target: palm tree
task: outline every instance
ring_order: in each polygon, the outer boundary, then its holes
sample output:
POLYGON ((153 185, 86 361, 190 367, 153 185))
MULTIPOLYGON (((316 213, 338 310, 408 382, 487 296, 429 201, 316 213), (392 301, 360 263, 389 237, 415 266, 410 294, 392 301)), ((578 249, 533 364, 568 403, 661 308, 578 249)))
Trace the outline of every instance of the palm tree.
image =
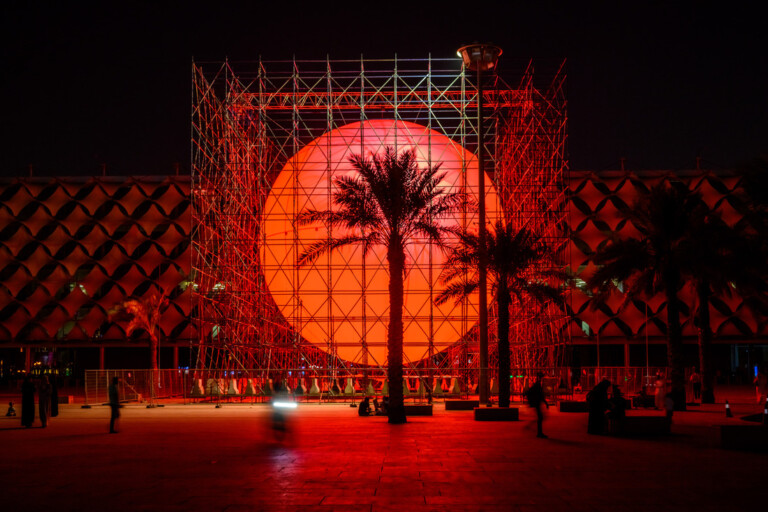
POLYGON ((461 194, 446 192, 439 184, 446 174, 438 174, 440 164, 423 169, 419 168, 414 150, 406 150, 398 155, 393 148, 387 147, 383 154, 375 154, 369 159, 359 155, 352 155, 349 159, 358 175, 334 177, 335 190, 331 200, 337 209, 321 211, 309 209, 298 214, 297 221, 300 225, 322 222, 345 233, 338 237, 331 237, 311 244, 299 258, 299 265, 309 264, 323 254, 348 245, 362 244, 364 258, 373 246, 386 247, 389 279, 389 322, 387 334, 389 391, 390 395, 389 423, 404 423, 406 419, 403 398, 403 328, 404 278, 406 270, 405 250, 408 244, 425 239, 441 248, 445 248, 444 235, 455 231, 439 222, 457 211, 463 200, 461 194))
MULTIPOLYGON (((518 230, 498 219, 493 230, 488 232, 486 238, 487 269, 492 291, 496 296, 498 311, 497 333, 498 355, 499 407, 508 407, 510 402, 510 350, 509 335, 510 307, 513 297, 521 304, 527 296, 542 304, 560 297, 560 291, 546 282, 554 278, 560 280, 564 278, 562 272, 545 267, 550 250, 541 238, 528 229, 518 230)), ((448 286, 435 299, 436 304, 441 304, 452 298, 458 301, 475 292, 478 287, 477 269, 480 253, 480 240, 477 234, 466 232, 459 234, 459 245, 449 254, 440 280, 448 286)))
POLYGON ((701 198, 696 194, 692 194, 683 183, 671 184, 660 183, 638 199, 630 210, 625 213, 639 233, 636 237, 614 239, 598 249, 592 257, 593 262, 599 267, 587 281, 588 288, 598 291, 593 298, 593 305, 604 299, 613 282, 625 282, 627 299, 640 295, 652 296, 662 292, 666 296, 668 365, 671 370, 672 394, 676 410, 685 410, 685 381, 680 314, 682 303, 677 294, 683 283, 683 272, 688 262, 686 251, 681 251, 681 245, 692 233, 692 215, 701 205, 701 198))
POLYGON ((148 297, 143 299, 128 298, 113 307, 109 312, 109 319, 124 320, 129 321, 126 332, 129 337, 135 330, 144 330, 149 338, 150 360, 151 378, 150 376, 151 398, 155 397, 155 375, 158 375, 158 348, 160 332, 159 325, 160 318, 169 303, 167 295, 162 295, 158 293, 154 293, 148 297))
POLYGON ((699 360, 702 388, 702 403, 714 403, 714 373, 711 351, 713 335, 710 318, 710 307, 715 296, 730 298, 736 294, 741 296, 753 313, 760 314, 765 311, 765 293, 768 288, 766 284, 763 252, 761 248, 764 242, 747 231, 743 225, 730 226, 723 221, 719 213, 712 210, 701 200, 690 212, 690 233, 680 244, 681 259, 684 263, 682 270, 694 290, 696 301, 695 307, 699 342, 699 360))

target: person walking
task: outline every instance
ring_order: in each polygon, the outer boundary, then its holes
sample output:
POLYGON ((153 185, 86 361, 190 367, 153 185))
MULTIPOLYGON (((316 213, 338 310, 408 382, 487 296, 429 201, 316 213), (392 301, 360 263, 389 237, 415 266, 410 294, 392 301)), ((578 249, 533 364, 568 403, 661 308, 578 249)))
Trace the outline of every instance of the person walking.
POLYGON ((698 373, 696 368, 693 368, 693 370, 689 380, 691 382, 692 386, 694 401, 700 400, 701 396, 701 375, 698 373))
POLYGON ((35 419, 35 387, 28 374, 26 374, 23 381, 21 389, 22 391, 22 398, 21 421, 23 426, 27 428, 31 427, 35 419))
POLYGON ((38 392, 39 412, 40 418, 43 428, 46 428, 50 419, 51 409, 51 400, 52 388, 47 375, 43 375, 38 392))
POLYGON ((658 410, 663 410, 665 409, 664 405, 666 393, 666 385, 665 378, 660 371, 657 375, 655 385, 656 389, 655 402, 655 408, 658 410))
POLYGON ((766 375, 765 368, 761 367, 758 372, 753 381, 755 386, 757 403, 760 404, 764 403, 768 395, 768 375, 766 375))
POLYGON ((548 438, 543 432, 543 416, 542 404, 546 405, 548 410, 549 406, 546 400, 542 385, 543 373, 537 373, 535 382, 529 389, 526 396, 528 401, 529 406, 535 409, 537 417, 537 438, 548 438))
POLYGON ((119 410, 120 406, 118 389, 119 377, 114 376, 110 385, 108 388, 108 392, 109 404, 111 413, 110 418, 110 433, 117 433, 116 424, 120 416, 119 410))

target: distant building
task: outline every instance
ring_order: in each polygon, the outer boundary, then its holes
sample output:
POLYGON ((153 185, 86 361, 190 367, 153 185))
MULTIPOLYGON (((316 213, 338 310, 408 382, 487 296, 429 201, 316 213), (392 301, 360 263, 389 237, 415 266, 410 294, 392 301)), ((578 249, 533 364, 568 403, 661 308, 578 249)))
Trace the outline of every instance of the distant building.
MULTIPOLYGON (((710 207, 720 213, 725 221, 732 225, 742 219, 747 207, 739 196, 740 176, 730 173, 717 173, 709 171, 609 171, 605 172, 570 172, 569 189, 571 244, 569 251, 572 271, 583 276, 591 273, 589 258, 597 248, 611 237, 630 234, 635 230, 624 214, 641 192, 662 181, 680 181, 686 183, 690 189, 699 192, 710 207)), ((624 297, 616 292, 606 304, 595 310, 589 309, 587 294, 574 290, 570 307, 572 311, 571 336, 574 347, 574 363, 586 366, 598 365, 597 346, 600 346, 600 364, 604 366, 645 366, 647 361, 652 366, 666 366, 666 302, 661 294, 649 300, 634 300, 619 310, 624 297)), ((714 340, 715 369, 725 378, 742 373, 742 380, 748 378, 745 372, 752 372, 755 364, 768 360, 766 319, 756 319, 739 296, 735 295, 731 298, 713 297, 711 317, 714 340)), ((693 316, 695 300, 692 288, 685 285, 679 296, 686 305, 681 316, 685 346, 686 365, 698 366, 698 333, 693 316)))
MULTIPOLYGON (((110 321, 109 310, 123 299, 148 297, 152 293, 167 293, 171 303, 162 318, 161 366, 165 367, 194 365, 190 349, 198 336, 191 313, 189 177, 104 177, 100 178, 24 178, 0 180, 0 372, 6 375, 10 367, 53 365, 73 367, 77 369, 147 367, 147 349, 141 332, 127 337, 124 323, 110 321)), ((630 233, 634 229, 623 214, 640 192, 663 180, 680 180, 696 191, 731 224, 743 217, 745 207, 738 195, 739 175, 701 171, 679 172, 610 172, 570 172, 569 195, 571 242, 569 257, 574 273, 589 273, 589 257, 610 235, 630 233)), ((621 296, 617 293, 605 306, 593 311, 588 307, 586 294, 576 289, 569 300, 571 315, 572 364, 583 366, 665 366, 665 303, 662 297, 634 301, 620 311, 621 296)), ((714 298, 711 311, 715 341, 716 368, 726 378, 732 375, 746 378, 753 365, 768 360, 768 330, 765 319, 755 319, 740 298, 714 298)), ((693 296, 686 288, 681 295, 689 308, 682 316, 688 366, 697 365, 697 330, 692 316, 693 296)))
POLYGON ((78 369, 106 367, 148 367, 148 351, 140 333, 127 337, 125 322, 109 322, 109 310, 126 297, 143 298, 155 293, 169 294, 170 305, 161 319, 163 364, 168 366, 179 361, 178 347, 188 348, 195 329, 190 320, 190 298, 186 286, 191 267, 190 244, 189 179, 174 177, 76 177, 72 178, 25 178, 0 181, 0 357, 5 374, 13 366, 74 366, 78 369))

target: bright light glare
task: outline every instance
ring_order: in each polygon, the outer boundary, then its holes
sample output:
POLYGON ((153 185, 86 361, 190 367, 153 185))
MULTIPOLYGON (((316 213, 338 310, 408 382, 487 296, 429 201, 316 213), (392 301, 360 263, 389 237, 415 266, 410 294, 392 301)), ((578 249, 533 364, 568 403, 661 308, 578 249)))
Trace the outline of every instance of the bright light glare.
POLYGON ((277 401, 272 403, 274 407, 283 408, 297 408, 297 403, 295 402, 287 402, 277 401))

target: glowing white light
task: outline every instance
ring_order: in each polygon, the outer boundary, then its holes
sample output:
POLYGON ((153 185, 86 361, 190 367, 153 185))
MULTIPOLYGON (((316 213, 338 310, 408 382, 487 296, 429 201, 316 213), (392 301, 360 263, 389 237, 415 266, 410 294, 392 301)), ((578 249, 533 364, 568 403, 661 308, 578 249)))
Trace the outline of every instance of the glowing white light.
POLYGON ((287 402, 277 401, 272 403, 274 407, 283 408, 297 408, 297 403, 295 402, 287 402))

